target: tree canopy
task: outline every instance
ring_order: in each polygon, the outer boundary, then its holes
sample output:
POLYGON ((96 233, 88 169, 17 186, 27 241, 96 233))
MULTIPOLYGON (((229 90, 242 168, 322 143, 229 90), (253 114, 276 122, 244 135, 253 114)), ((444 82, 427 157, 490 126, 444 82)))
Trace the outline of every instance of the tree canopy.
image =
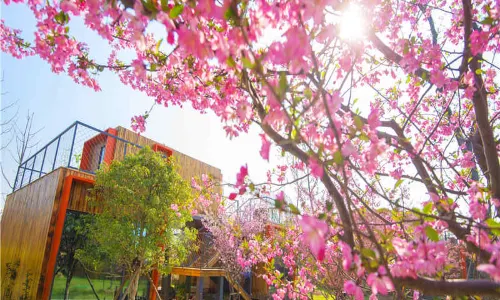
MULTIPOLYGON (((496 0, 423 0, 419 1, 343 0, 181 0, 57 1, 15 0, 30 7, 38 24, 34 40, 24 37, 20 31, 1 23, 1 50, 19 58, 35 55, 48 62, 56 73, 65 72, 77 82, 99 91, 98 77, 101 72, 115 72, 124 84, 143 92, 165 106, 189 104, 201 112, 211 110, 220 118, 222 126, 231 138, 248 131, 250 125, 261 127, 262 158, 267 160, 273 148, 295 159, 278 166, 276 175, 270 173, 268 187, 251 181, 247 166, 242 167, 230 198, 235 199, 246 193, 257 197, 274 198, 279 207, 299 215, 297 233, 314 256, 319 270, 329 270, 325 260, 340 259, 343 272, 356 275, 345 279, 344 290, 355 298, 392 292, 402 299, 405 288, 431 295, 500 295, 500 252, 498 208, 500 204, 499 126, 500 110, 498 66, 500 3, 496 0), (89 46, 72 37, 70 20, 78 17, 110 44, 111 53, 107 61, 96 61, 89 46), (458 281, 446 275, 448 267, 461 265, 447 255, 451 237, 489 279, 465 278, 458 281), (287 184, 292 172, 299 185, 295 192, 275 195, 270 188, 287 184), (310 192, 311 177, 317 184, 317 192, 310 192), (152 32, 153 24, 162 32, 152 32), (301 201, 308 205, 292 205, 301 201)), ((289 282, 282 287, 276 297, 307 297, 305 293, 296 294, 297 286, 289 282)), ((147 116, 135 116, 133 126, 140 132, 144 130, 147 116)), ((296 258, 300 251, 290 248, 289 254, 296 258)), ((305 269, 302 278, 312 271, 305 269)))
POLYGON ((113 266, 119 270, 124 270, 130 283, 125 294, 131 299, 135 299, 139 277, 144 276, 149 278, 151 270, 156 269, 165 274, 169 272, 170 268, 183 262, 192 247, 191 242, 196 238, 196 230, 186 227, 186 223, 192 220, 193 196, 191 186, 177 173, 177 168, 172 159, 167 159, 148 148, 143 148, 136 154, 127 155, 123 161, 113 161, 109 167, 105 166, 96 173, 95 185, 91 192, 91 203, 99 207, 100 212, 91 218, 87 235, 89 240, 82 250, 77 250, 77 256, 86 266, 98 270, 107 267, 113 266))

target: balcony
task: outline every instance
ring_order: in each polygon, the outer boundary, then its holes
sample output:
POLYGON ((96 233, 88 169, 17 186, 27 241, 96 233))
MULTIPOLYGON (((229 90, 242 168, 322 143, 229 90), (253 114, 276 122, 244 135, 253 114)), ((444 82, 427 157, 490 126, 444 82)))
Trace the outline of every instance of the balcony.
POLYGON ((13 192, 25 186, 46 174, 60 167, 64 167, 81 171, 87 173, 94 174, 102 162, 110 163, 113 159, 122 158, 129 152, 134 152, 143 147, 139 145, 117 136, 117 130, 112 128, 103 131, 82 122, 77 121, 70 126, 34 154, 19 165, 13 188, 13 192))

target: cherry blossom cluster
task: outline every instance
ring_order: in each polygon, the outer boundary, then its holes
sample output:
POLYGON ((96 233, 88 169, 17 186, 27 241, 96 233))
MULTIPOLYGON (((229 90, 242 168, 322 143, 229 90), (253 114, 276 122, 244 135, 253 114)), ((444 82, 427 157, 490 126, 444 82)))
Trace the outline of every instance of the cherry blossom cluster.
MULTIPOLYGON (((37 56, 46 61, 55 73, 67 73, 74 81, 99 91, 98 77, 103 72, 114 72, 123 84, 142 92, 164 106, 189 104, 201 113, 214 112, 230 139, 248 131, 251 125, 261 128, 260 156, 267 161, 276 149, 285 159, 269 173, 267 183, 252 182, 246 165, 242 166, 230 193, 229 200, 251 197, 272 202, 279 211, 296 216, 265 239, 257 228, 251 235, 231 235, 235 228, 218 205, 214 212, 221 213, 216 227, 220 236, 227 235, 234 270, 262 264, 266 266, 265 280, 277 290, 273 298, 303 298, 314 290, 344 292, 357 299, 391 293, 402 299, 406 294, 485 295, 500 297, 500 263, 498 257, 500 186, 500 98, 499 94, 500 4, 498 0, 345 1, 333 0, 198 0, 123 0, 111 2, 100 0, 17 0, 12 2, 4 0, 5 5, 23 4, 29 7, 36 21, 35 36, 31 37, 1 21, 0 26, 0 50, 18 58, 37 56), (74 37, 71 28, 73 18, 79 18, 109 44, 110 54, 105 62, 93 58, 94 49, 74 37), (474 267, 490 276, 485 282, 473 277, 457 283, 454 270, 462 268, 463 259, 451 258, 447 251, 455 246, 477 261, 474 267), (343 31, 360 27, 364 27, 358 38, 343 31)), ((133 129, 140 133, 145 130, 147 114, 131 118, 133 129)), ((211 194, 200 196, 200 204, 226 200, 211 194)))

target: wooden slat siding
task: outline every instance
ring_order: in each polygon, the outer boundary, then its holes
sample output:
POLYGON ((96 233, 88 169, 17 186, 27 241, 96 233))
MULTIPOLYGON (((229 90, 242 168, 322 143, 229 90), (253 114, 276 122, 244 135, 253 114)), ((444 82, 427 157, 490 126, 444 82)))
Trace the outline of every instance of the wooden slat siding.
MULTIPOLYGON (((192 177, 201 177, 202 174, 209 174, 213 176, 217 182, 222 182, 222 175, 221 170, 194 158, 172 149, 173 151, 173 155, 177 160, 180 169, 179 172, 182 177, 190 182, 192 177)), ((151 147, 155 144, 163 144, 158 142, 119 126, 116 128, 118 132, 117 136, 133 143, 143 146, 149 146, 151 147)), ((117 140, 114 159, 117 160, 122 160, 124 156, 124 142, 118 141, 117 140)), ((127 154, 139 152, 138 148, 128 145, 127 148, 127 154)))
MULTIPOLYGON (((89 205, 87 197, 88 189, 92 187, 92 184, 76 181, 74 181, 72 185, 70 197, 68 205, 68 209, 87 213, 97 213, 100 208, 89 205)), ((82 178, 86 178, 91 180, 95 180, 95 175, 71 169, 65 169, 65 177, 70 175, 82 178)))
POLYGON ((31 272, 31 281, 28 299, 37 299, 38 286, 43 266, 44 257, 51 223, 54 210, 54 204, 61 179, 61 169, 57 169, 7 196, 1 222, 1 241, 0 245, 1 257, 1 270, 2 288, 0 298, 3 296, 8 282, 6 278, 6 264, 17 260, 21 261, 17 273, 17 277, 12 287, 12 299, 19 299, 23 294, 23 284, 27 274, 31 272))
POLYGON ((89 213, 98 213, 98 208, 89 204, 87 199, 88 189, 92 188, 92 184, 80 182, 73 182, 68 208, 70 210, 89 213))

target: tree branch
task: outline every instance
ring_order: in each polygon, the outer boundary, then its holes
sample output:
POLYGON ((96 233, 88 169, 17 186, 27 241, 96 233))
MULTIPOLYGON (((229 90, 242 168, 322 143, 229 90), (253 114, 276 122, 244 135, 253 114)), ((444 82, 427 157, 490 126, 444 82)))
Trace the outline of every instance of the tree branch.
POLYGON ((439 281, 422 277, 418 277, 417 279, 409 278, 395 278, 401 285, 419 290, 430 295, 446 295, 455 296, 472 295, 491 296, 500 297, 500 283, 487 280, 447 280, 439 281))

